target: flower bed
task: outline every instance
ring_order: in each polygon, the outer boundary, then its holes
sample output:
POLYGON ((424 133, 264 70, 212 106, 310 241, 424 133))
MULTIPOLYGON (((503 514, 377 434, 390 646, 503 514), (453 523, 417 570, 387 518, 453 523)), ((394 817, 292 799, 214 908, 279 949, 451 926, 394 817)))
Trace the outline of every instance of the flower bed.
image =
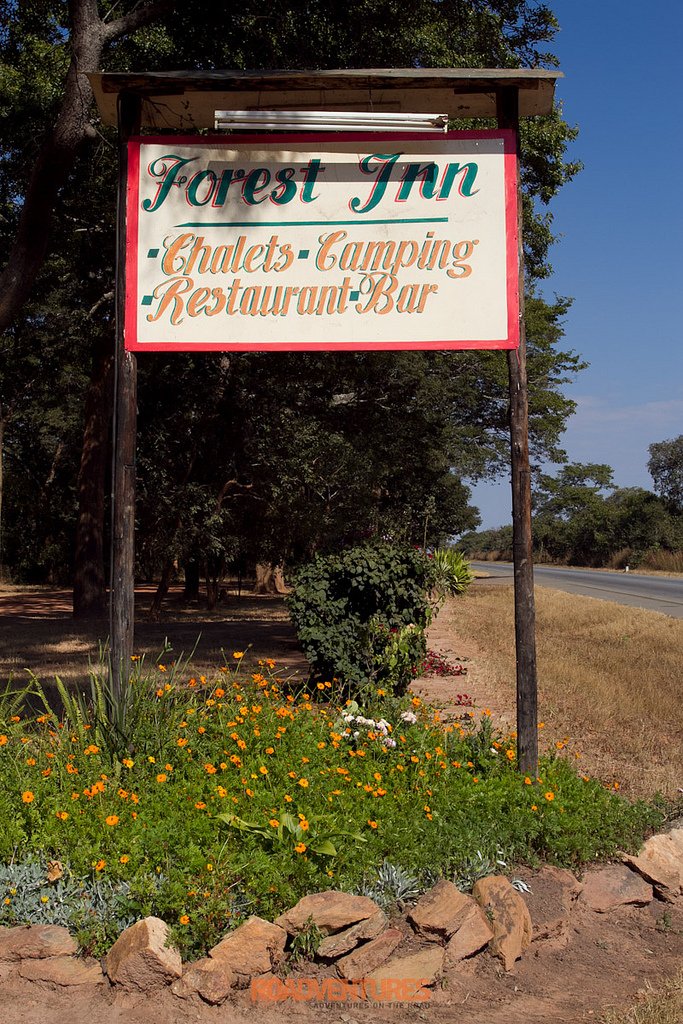
POLYGON ((52 920, 70 924, 72 907, 82 945, 99 952, 118 935, 121 920, 155 913, 174 926, 174 937, 184 953, 201 952, 248 913, 270 918, 305 894, 331 886, 348 890, 371 885, 385 860, 417 875, 428 886, 440 875, 460 879, 478 861, 548 859, 573 865, 638 845, 647 829, 658 821, 658 812, 642 804, 633 805, 582 775, 563 757, 543 759, 538 777, 524 777, 516 770, 514 738, 494 735, 488 717, 468 710, 456 723, 446 724, 418 699, 373 691, 363 705, 343 700, 329 681, 292 693, 269 661, 251 675, 240 671, 241 653, 236 651, 233 667, 223 667, 216 680, 182 679, 159 666, 133 679, 128 697, 136 707, 127 734, 100 710, 83 719, 72 704, 64 720, 48 709, 42 714, 7 713, 0 721, 0 862, 15 865, 0 876, 0 922, 52 920), (57 862, 57 878, 32 883, 32 900, 18 873, 27 857, 57 862))

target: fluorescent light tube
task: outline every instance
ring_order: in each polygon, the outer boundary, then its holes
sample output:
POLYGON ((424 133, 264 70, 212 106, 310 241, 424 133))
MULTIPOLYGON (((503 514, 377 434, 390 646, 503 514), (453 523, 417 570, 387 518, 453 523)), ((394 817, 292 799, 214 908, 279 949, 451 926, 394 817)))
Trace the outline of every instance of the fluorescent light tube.
POLYGON ((318 131, 328 132, 357 130, 382 132, 393 131, 424 132, 447 131, 448 119, 447 114, 364 112, 267 110, 215 111, 215 130, 250 129, 262 128, 272 131, 318 131))

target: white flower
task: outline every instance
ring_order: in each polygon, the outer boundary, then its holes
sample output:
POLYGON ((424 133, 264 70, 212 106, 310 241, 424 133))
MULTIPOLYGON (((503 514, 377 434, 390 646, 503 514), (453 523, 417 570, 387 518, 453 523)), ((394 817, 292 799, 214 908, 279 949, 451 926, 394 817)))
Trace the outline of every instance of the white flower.
POLYGON ((415 724, 417 721, 417 717, 414 712, 410 711, 405 711, 401 713, 401 720, 409 724, 415 724))
POLYGON ((397 744, 395 740, 391 737, 385 736, 383 740, 383 745, 389 748, 395 748, 397 744))

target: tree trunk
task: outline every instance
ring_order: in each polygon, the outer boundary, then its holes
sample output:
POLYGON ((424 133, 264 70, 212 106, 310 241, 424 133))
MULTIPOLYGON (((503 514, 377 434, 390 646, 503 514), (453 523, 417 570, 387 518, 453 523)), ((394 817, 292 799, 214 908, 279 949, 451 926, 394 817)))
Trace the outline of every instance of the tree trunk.
POLYGON ((275 566, 269 563, 257 563, 256 568, 256 579, 254 590, 254 594, 285 594, 289 591, 285 583, 281 566, 275 566))
POLYGON ((81 147, 99 136, 90 122, 90 110, 93 96, 87 74, 101 69, 103 52, 107 45, 161 17, 166 10, 173 6, 174 0, 163 0, 137 5, 134 10, 114 21, 106 23, 100 19, 96 0, 71 0, 69 7, 71 30, 68 42, 71 52, 71 63, 66 76, 63 99, 54 124, 43 141, 34 164, 21 208, 16 234, 9 248, 7 264, 0 273, 0 332, 6 331, 28 297, 47 253, 53 209, 59 192, 70 174, 81 147))
POLYGON ((192 560, 184 563, 184 570, 185 580, 183 597, 186 602, 197 602, 199 598, 200 582, 200 566, 198 560, 192 560))
POLYGON ((166 563, 163 568, 161 578, 149 610, 148 616, 151 621, 158 621, 160 617, 161 609, 163 601, 167 595, 170 588, 170 584, 176 567, 175 562, 172 560, 166 563))
POLYGON ((76 533, 75 563, 73 585, 73 613, 75 618, 99 617, 106 612, 106 591, 104 555, 105 490, 107 474, 109 426, 111 417, 113 357, 111 353, 101 353, 96 357, 85 405, 85 420, 83 444, 77 485, 79 509, 76 533))
POLYGON ((5 421, 2 415, 2 408, 0 405, 0 583, 3 578, 3 556, 4 552, 3 541, 3 520, 2 515, 3 493, 3 471, 4 449, 4 443, 5 421))

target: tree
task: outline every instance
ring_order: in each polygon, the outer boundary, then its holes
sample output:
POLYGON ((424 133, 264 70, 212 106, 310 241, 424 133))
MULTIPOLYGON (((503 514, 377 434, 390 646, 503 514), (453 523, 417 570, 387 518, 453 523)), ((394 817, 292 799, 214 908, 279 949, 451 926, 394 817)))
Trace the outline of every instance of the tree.
POLYGON ((653 479, 655 492, 668 502, 675 512, 683 512, 683 434, 675 438, 651 444, 648 448, 650 458, 647 465, 648 471, 653 479))
MULTIPOLYGON (((544 49, 558 27, 549 7, 520 0, 417 0, 408 11, 396 0, 322 0, 315 2, 245 0, 238 9, 221 7, 203 13, 174 3, 79 0, 0 0, 0 29, 0 124, 4 146, 0 169, 0 239, 11 256, 4 272, 0 327, 12 341, 17 368, 29 379, 35 321, 27 301, 40 294, 45 317, 44 350, 65 356, 63 333, 69 338, 77 388, 57 374, 57 387, 29 397, 34 423, 40 421, 41 401, 84 429, 80 470, 72 458, 70 476, 54 476, 66 529, 55 548, 52 530, 35 522, 63 566, 70 564, 68 546, 77 534, 76 607, 97 611, 104 595, 104 483, 107 459, 106 384, 113 343, 112 302, 114 211, 113 137, 97 121, 85 72, 106 64, 111 69, 188 67, 481 66, 543 66, 555 61, 544 49)), ((435 538, 476 524, 463 479, 495 474, 508 460, 506 373, 499 353, 373 353, 330 359, 238 356, 225 368, 213 358, 150 357, 140 361, 140 549, 142 563, 164 570, 172 552, 213 564, 263 553, 292 556, 373 528, 415 538, 435 538)), ((558 388, 581 366, 575 355, 558 350, 566 299, 549 304, 532 295, 527 306, 534 456, 560 458, 559 435, 572 406, 558 388)), ((551 216, 538 211, 579 168, 563 156, 573 132, 557 110, 551 118, 522 125, 527 281, 547 275, 551 216)), ((30 447, 29 422, 11 415, 7 450, 30 447)), ((20 538, 30 486, 10 501, 13 537, 20 538)), ((48 440, 59 448, 59 429, 48 440)))
POLYGON ((578 564, 602 565, 612 548, 612 515, 604 500, 605 491, 613 489, 612 470, 608 465, 571 463, 562 466, 556 477, 539 472, 533 496, 535 545, 555 561, 569 560, 578 564))

